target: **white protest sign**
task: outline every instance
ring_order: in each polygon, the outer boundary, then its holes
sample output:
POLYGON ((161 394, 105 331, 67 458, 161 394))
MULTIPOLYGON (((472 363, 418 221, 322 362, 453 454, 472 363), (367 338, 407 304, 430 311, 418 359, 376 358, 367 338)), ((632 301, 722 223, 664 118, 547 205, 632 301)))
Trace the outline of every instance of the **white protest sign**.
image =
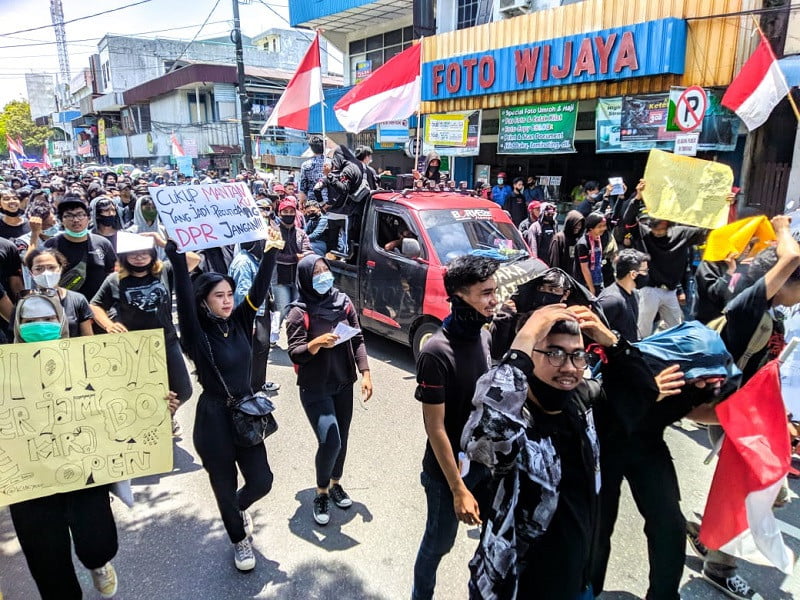
POLYGON ((181 252, 199 250, 268 238, 268 226, 262 217, 246 184, 239 182, 213 184, 157 187, 151 193, 163 225, 181 252))

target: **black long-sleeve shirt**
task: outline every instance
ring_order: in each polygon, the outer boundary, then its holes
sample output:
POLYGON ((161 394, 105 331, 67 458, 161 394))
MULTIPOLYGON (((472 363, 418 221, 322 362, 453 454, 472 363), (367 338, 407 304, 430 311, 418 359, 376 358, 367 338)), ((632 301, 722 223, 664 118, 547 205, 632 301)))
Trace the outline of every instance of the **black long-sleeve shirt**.
POLYGON ((271 249, 264 254, 246 300, 237 306, 224 324, 219 324, 206 320, 201 321, 197 313, 193 289, 186 263, 185 255, 177 252, 177 246, 172 242, 168 242, 166 252, 173 265, 180 331, 184 350, 195 363, 199 381, 205 393, 227 398, 225 390, 216 373, 214 363, 221 374, 231 395, 236 398, 252 393, 250 382, 253 324, 257 309, 265 300, 275 265, 276 249, 271 249), (213 354, 213 361, 209 349, 213 354))

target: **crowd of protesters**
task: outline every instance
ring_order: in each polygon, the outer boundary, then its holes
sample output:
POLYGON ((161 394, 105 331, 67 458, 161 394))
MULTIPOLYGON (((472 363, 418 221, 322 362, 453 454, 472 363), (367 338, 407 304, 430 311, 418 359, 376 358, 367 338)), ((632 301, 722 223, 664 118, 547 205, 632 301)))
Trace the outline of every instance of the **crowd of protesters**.
MULTIPOLYGON (((447 179, 434 152, 414 176, 414 187, 485 196, 505 209, 534 256, 546 264, 508 300, 500 303, 495 275, 501 263, 485 256, 461 255, 444 266, 443 280, 451 312, 418 355, 416 397, 421 403, 427 441, 420 474, 426 500, 425 528, 413 569, 412 599, 433 598, 439 561, 452 549, 460 522, 482 528, 463 595, 478 599, 542 598, 572 600, 596 598, 603 590, 623 478, 627 480, 644 520, 650 564, 648 600, 678 600, 686 538, 704 561, 703 576, 728 596, 748 600, 760 596, 737 572, 735 558, 701 544, 697 523, 683 517, 675 467, 663 436, 666 427, 684 417, 713 428, 718 422, 713 409, 783 350, 782 308, 800 304, 800 249, 784 216, 772 218, 776 240, 756 254, 749 248, 714 264, 697 260, 694 249, 705 241, 709 230, 646 217, 642 179, 628 195, 588 180, 572 198, 573 207, 559 226, 556 204, 548 202, 533 178, 497 178, 496 185, 472 191, 447 179), (692 360, 654 360, 638 342, 677 326, 688 327, 704 361, 700 377, 692 360)), ((269 353, 285 320, 289 357, 296 366, 299 399, 317 439, 315 496, 308 512, 321 527, 329 523, 330 503, 344 510, 353 504, 342 484, 357 380, 365 401, 373 392, 364 338, 359 332, 342 345, 333 330, 339 325, 360 329, 353 300, 334 286, 331 261, 351 259, 358 245, 365 196, 380 185, 369 147, 325 149, 322 138, 310 138, 311 154, 295 178, 280 182, 247 172, 230 179, 210 170, 191 177, 155 173, 121 174, 57 168, 48 173, 5 170, 0 188, 0 311, 3 341, 20 343, 158 328, 164 331, 170 392, 165 400, 172 414, 198 390, 199 396, 192 439, 208 476, 239 571, 255 569, 250 506, 270 492, 273 479, 264 442, 244 448, 234 441, 226 398, 278 392, 280 386, 266 378, 269 353), (151 194, 153 186, 227 182, 246 182, 269 229, 269 240, 180 254, 162 225, 151 194), (196 383, 190 376, 185 357, 198 369, 196 383)), ((81 598, 70 554, 72 546, 103 597, 113 597, 119 583, 111 562, 117 550, 116 528, 109 506, 109 485, 13 504, 10 513, 28 564, 43 598, 81 598)))

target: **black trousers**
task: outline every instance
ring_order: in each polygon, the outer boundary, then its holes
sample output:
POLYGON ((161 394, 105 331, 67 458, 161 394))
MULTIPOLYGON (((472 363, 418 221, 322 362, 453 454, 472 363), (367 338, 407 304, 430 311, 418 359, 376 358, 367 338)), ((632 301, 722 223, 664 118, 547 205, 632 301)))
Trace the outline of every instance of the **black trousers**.
POLYGON ((82 598, 81 588, 76 575, 71 555, 71 544, 74 543, 76 555, 87 570, 102 567, 116 555, 118 548, 117 531, 110 505, 109 486, 105 485, 19 502, 9 507, 16 533, 31 573, 43 600, 69 600, 82 598))
POLYGON ((264 315, 256 315, 254 323, 254 333, 252 344, 251 385, 253 392, 257 392, 262 388, 266 381, 266 372, 270 349, 271 319, 271 315, 270 310, 266 309, 264 315))
POLYGON ((167 365, 168 379, 170 390, 176 392, 178 400, 182 403, 190 399, 192 395, 192 383, 182 352, 179 341, 177 338, 171 340, 166 340, 166 361, 167 365))
POLYGON ((349 432, 352 419, 354 399, 353 382, 319 390, 312 390, 301 388, 299 392, 302 406, 318 440, 318 447, 315 460, 317 488, 328 488, 331 481, 341 479, 348 448, 349 432))
POLYGON ((227 533, 232 543, 238 543, 246 537, 243 520, 240 512, 268 494, 272 487, 273 477, 267 458, 266 448, 263 442, 251 447, 238 447, 233 442, 231 417, 223 399, 210 396, 204 392, 200 397, 196 414, 193 438, 194 445, 208 474, 213 492, 227 533), (237 467, 244 479, 244 485, 239 489, 237 467))
POLYGON ((647 600, 679 600, 679 588, 685 560, 685 519, 680 509, 680 493, 677 477, 669 450, 663 439, 648 440, 644 441, 633 439, 622 450, 603 447, 601 455, 602 485, 600 497, 600 513, 598 533, 591 573, 593 589, 596 596, 602 592, 611 549, 611 537, 618 514, 621 484, 623 477, 628 481, 636 505, 645 522, 644 530, 647 540, 650 571, 647 600))

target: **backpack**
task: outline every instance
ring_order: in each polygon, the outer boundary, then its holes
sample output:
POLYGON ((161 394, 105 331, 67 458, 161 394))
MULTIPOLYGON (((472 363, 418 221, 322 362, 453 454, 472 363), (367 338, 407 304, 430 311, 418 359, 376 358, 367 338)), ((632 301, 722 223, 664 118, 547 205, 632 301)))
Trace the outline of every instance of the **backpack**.
MULTIPOLYGON (((736 362, 738 368, 743 370, 751 358, 766 347, 771 337, 773 330, 773 323, 771 315, 766 311, 762 316, 758 324, 756 329, 748 343, 744 353, 736 362)), ((707 327, 721 334, 723 331, 727 322, 727 317, 723 315, 707 323, 707 327)))

